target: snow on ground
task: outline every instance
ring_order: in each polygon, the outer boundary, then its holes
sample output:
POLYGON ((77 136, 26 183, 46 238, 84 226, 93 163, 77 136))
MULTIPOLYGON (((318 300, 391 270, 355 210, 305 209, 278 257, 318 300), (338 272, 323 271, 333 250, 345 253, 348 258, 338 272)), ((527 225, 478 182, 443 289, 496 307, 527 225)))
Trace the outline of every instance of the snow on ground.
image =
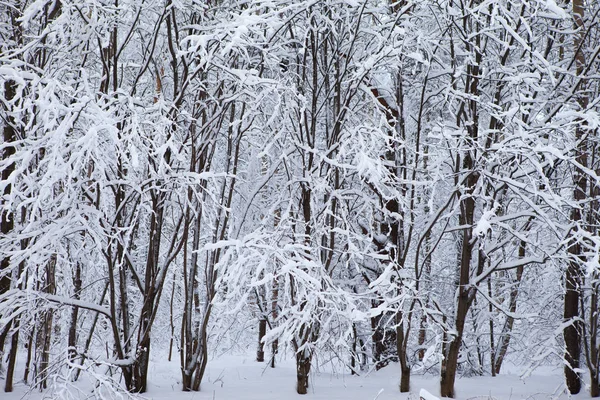
MULTIPOLYGON (((179 382, 180 378, 177 359, 171 362, 155 362, 151 365, 149 375, 149 389, 144 398, 158 400, 349 400, 418 400, 420 390, 425 389, 434 395, 439 396, 438 377, 433 375, 422 376, 414 375, 411 382, 411 394, 402 394, 398 393, 399 367, 394 364, 365 376, 353 376, 339 372, 318 372, 311 375, 312 382, 307 395, 302 396, 295 393, 295 368, 292 360, 282 362, 274 369, 268 368, 265 363, 256 363, 251 356, 226 356, 210 362, 201 392, 191 393, 181 393, 179 382)), ((502 375, 494 378, 490 376, 467 378, 458 378, 456 388, 457 399, 472 400, 518 400, 569 399, 562 391, 564 387, 561 370, 546 369, 536 371, 533 375, 523 380, 516 374, 502 375)), ((0 393, 0 399, 6 400, 22 399, 28 389, 22 384, 18 384, 13 394, 0 393)), ((49 395, 35 391, 29 394, 31 399, 66 398, 61 394, 49 395)), ((589 399, 589 394, 584 393, 572 397, 573 400, 589 399)), ((84 389, 80 394, 82 399, 86 397, 84 389)))

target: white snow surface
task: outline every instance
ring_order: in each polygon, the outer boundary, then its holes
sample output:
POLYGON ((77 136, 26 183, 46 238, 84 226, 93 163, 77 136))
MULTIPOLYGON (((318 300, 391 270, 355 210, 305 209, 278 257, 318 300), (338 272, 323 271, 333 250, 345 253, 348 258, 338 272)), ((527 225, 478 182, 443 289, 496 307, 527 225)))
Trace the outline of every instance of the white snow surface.
MULTIPOLYGON (((412 375, 410 393, 401 394, 398 390, 399 378, 399 365, 391 364, 382 370, 359 376, 351 376, 345 371, 332 371, 330 367, 311 372, 311 384, 307 395, 298 395, 295 391, 295 368, 293 360, 280 361, 274 370, 265 363, 257 363, 252 356, 226 356, 210 361, 200 392, 181 392, 178 358, 168 362, 166 357, 157 357, 150 366, 148 392, 136 398, 143 399, 168 400, 287 400, 317 399, 326 400, 418 400, 423 389, 433 396, 439 397, 439 377, 435 375, 412 375)), ((578 395, 570 397, 564 393, 564 380, 561 369, 545 369, 541 368, 525 379, 521 379, 516 370, 496 377, 487 376, 456 379, 456 398, 467 400, 519 400, 567 399, 580 400, 591 398, 585 389, 578 395)), ((30 390, 22 383, 17 383, 14 393, 0 393, 0 400, 32 399, 36 400, 68 398, 64 392, 58 392, 30 390)), ((72 399, 97 398, 90 394, 90 390, 78 384, 81 390, 76 394, 71 389, 72 399)))

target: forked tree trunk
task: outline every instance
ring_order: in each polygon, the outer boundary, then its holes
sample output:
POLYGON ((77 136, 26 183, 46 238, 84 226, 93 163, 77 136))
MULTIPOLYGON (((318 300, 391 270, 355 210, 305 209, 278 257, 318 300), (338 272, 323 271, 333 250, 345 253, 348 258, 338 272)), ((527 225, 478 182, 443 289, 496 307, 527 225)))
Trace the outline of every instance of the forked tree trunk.
POLYGON ((455 392, 454 388, 461 342, 462 342, 462 335, 464 331, 464 326, 469 306, 469 291, 460 289, 461 293, 459 295, 456 319, 456 335, 451 339, 445 359, 445 364, 442 368, 441 375, 440 392, 442 397, 455 398, 455 392))
MULTIPOLYGON (((500 373, 502 365, 509 347, 514 321, 514 317, 508 315, 502 332, 502 336, 498 352, 493 369, 493 373, 498 374, 500 373)), ((518 292, 524 269, 523 266, 517 267, 516 276, 516 281, 514 282, 511 290, 509 311, 513 314, 516 313, 518 292)), ((521 245, 519 249, 519 255, 521 259, 525 256, 525 242, 521 242, 521 245)))
MULTIPOLYGON (((442 397, 447 397, 454 398, 455 394, 454 387, 460 350, 467 314, 474 297, 470 287, 471 264, 473 253, 473 245, 472 241, 473 237, 472 227, 474 219, 475 205, 475 199, 471 196, 467 196, 461 203, 461 211, 459 217, 459 221, 460 225, 468 227, 463 229, 463 232, 459 262, 459 276, 454 333, 451 338, 447 353, 444 356, 445 361, 442 365, 441 374, 440 391, 442 397)), ((471 192, 476 184, 479 176, 472 172, 466 180, 466 186, 471 192)), ((469 171, 473 168, 474 162, 470 154, 466 153, 462 166, 464 170, 469 171)), ((472 138, 477 134, 471 133, 472 138)))
MULTIPOLYGON (((79 363, 80 367, 84 365, 88 351, 91 345, 97 323, 101 314, 95 313, 93 317, 92 323, 87 335, 79 363)), ((109 286, 108 281, 104 287, 101 294, 100 299, 96 304, 103 304, 105 298, 108 291, 109 286)), ((74 381, 78 380, 82 368, 76 368, 74 377, 74 381)))

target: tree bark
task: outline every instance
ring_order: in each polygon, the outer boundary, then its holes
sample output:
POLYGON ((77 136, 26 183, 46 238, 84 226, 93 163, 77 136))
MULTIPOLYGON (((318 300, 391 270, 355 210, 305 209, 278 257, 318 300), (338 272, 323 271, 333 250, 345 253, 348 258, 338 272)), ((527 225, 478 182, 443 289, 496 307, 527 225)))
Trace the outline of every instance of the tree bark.
MULTIPOLYGON (((78 319, 79 307, 73 305, 71 312, 71 319, 68 336, 68 348, 69 360, 73 363, 78 353, 77 350, 77 325, 78 319)), ((81 275, 81 265, 78 261, 76 264, 75 276, 73 277, 74 289, 74 298, 79 301, 80 298, 80 293, 82 284, 81 275)))
MULTIPOLYGON (((30 371, 33 351, 33 347, 34 331, 30 332, 29 337, 27 343, 27 353, 23 378, 24 383, 27 384, 30 371)), ((35 325, 33 325, 31 329, 35 329, 35 325)))
POLYGON ((257 359, 256 357, 257 362, 264 362, 264 344, 263 339, 266 334, 267 322, 267 320, 263 318, 262 317, 259 321, 258 344, 257 355, 257 359))
POLYGON ((18 321, 15 325, 15 330, 12 335, 11 342, 11 348, 9 353, 9 357, 6 376, 5 387, 5 392, 13 392, 13 381, 17 355, 19 334, 18 321))
MULTIPOLYGON (((493 374, 499 374, 509 346, 514 323, 514 319, 512 316, 508 315, 502 331, 501 341, 493 369, 493 374)), ((524 270, 524 266, 517 267, 516 276, 516 280, 513 282, 510 295, 510 301, 509 310, 512 314, 516 313, 519 288, 524 270)), ((519 257, 524 259, 525 253, 525 242, 522 240, 519 250, 519 257)))
MULTIPOLYGON (((272 295, 271 308, 272 328, 274 327, 277 321, 278 315, 278 309, 279 287, 279 281, 276 277, 273 282, 273 288, 272 295)), ((271 368, 275 368, 275 359, 278 352, 278 339, 274 339, 271 346, 271 354, 272 352, 270 363, 271 368)), ((276 215, 279 216, 281 210, 277 208, 276 215)))
POLYGON ((304 350, 296 352, 297 381, 297 394, 307 394, 308 389, 309 385, 309 376, 311 365, 311 355, 308 350, 304 350))
MULTIPOLYGON (((0 260, 0 295, 5 293, 10 289, 11 283, 11 278, 10 273, 5 272, 10 269, 10 257, 6 256, 0 260)), ((12 143, 17 139, 14 123, 14 119, 10 114, 10 110, 2 110, 9 115, 3 127, 3 143, 12 143)), ((2 210, 0 213, 0 231, 3 237, 7 235, 14 229, 14 215, 8 210, 2 210)), ((14 81, 4 81, 4 95, 6 99, 6 104, 10 104, 16 95, 16 85, 14 81)), ((3 181, 7 181, 15 168, 15 164, 11 163, 1 171, 1 177, 3 181)), ((2 368, 4 343, 8 334, 7 328, 0 336, 0 371, 2 368)), ((2 153, 2 160, 7 160, 15 154, 15 147, 11 145, 5 147, 2 153)), ((3 196, 9 196, 13 187, 9 183, 4 189, 3 196)))
MULTIPOLYGON (((565 322, 571 323, 564 329, 565 353, 566 364, 564 370, 567 388, 571 394, 578 394, 581 389, 581 378, 576 371, 580 366, 581 327, 579 306, 581 297, 582 272, 581 264, 585 262, 582 245, 575 239, 569 244, 568 251, 570 257, 565 275, 565 290, 563 317, 565 322)), ((573 0, 572 5, 575 27, 578 31, 574 36, 575 62, 577 76, 582 74, 585 63, 585 57, 581 49, 585 33, 583 28, 584 8, 583 0, 573 0)), ((576 160, 580 166, 587 167, 587 140, 583 140, 586 133, 583 127, 584 121, 575 128, 576 139, 579 143, 577 150, 576 160)), ((574 180, 575 187, 573 196, 575 201, 582 204, 586 197, 587 179, 585 173, 580 168, 576 166, 574 180)), ((571 221, 576 224, 582 221, 583 217, 580 209, 576 205, 571 212, 571 221)), ((588 101, 584 95, 577 99, 581 109, 585 109, 588 101)))

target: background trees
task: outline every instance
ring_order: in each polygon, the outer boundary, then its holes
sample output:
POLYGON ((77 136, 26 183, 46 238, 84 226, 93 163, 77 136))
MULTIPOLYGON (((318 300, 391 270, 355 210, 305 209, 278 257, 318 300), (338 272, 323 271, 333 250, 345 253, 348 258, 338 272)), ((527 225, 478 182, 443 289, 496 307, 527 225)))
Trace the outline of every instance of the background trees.
POLYGON ((83 371, 105 383, 103 376, 114 376, 113 387, 143 393, 153 348, 179 350, 183 390, 200 390, 210 352, 221 346, 224 333, 259 339, 260 353, 274 365, 277 354, 296 358, 298 393, 306 393, 314 361, 328 353, 354 374, 399 361, 400 391, 409 391, 411 373, 433 368, 441 376, 441 395, 453 398, 455 374, 499 374, 516 345, 522 350, 562 332, 554 347, 529 350, 548 362, 564 357, 568 391, 580 391, 579 367, 590 370, 592 396, 598 396, 597 291, 597 118, 598 5, 584 2, 488 0, 474 1, 217 1, 189 4, 155 0, 143 2, 6 2, 0 5, 2 223, 0 241, 0 363, 6 391, 11 391, 19 349, 25 361, 24 380, 45 388, 51 375, 77 381, 83 371))

